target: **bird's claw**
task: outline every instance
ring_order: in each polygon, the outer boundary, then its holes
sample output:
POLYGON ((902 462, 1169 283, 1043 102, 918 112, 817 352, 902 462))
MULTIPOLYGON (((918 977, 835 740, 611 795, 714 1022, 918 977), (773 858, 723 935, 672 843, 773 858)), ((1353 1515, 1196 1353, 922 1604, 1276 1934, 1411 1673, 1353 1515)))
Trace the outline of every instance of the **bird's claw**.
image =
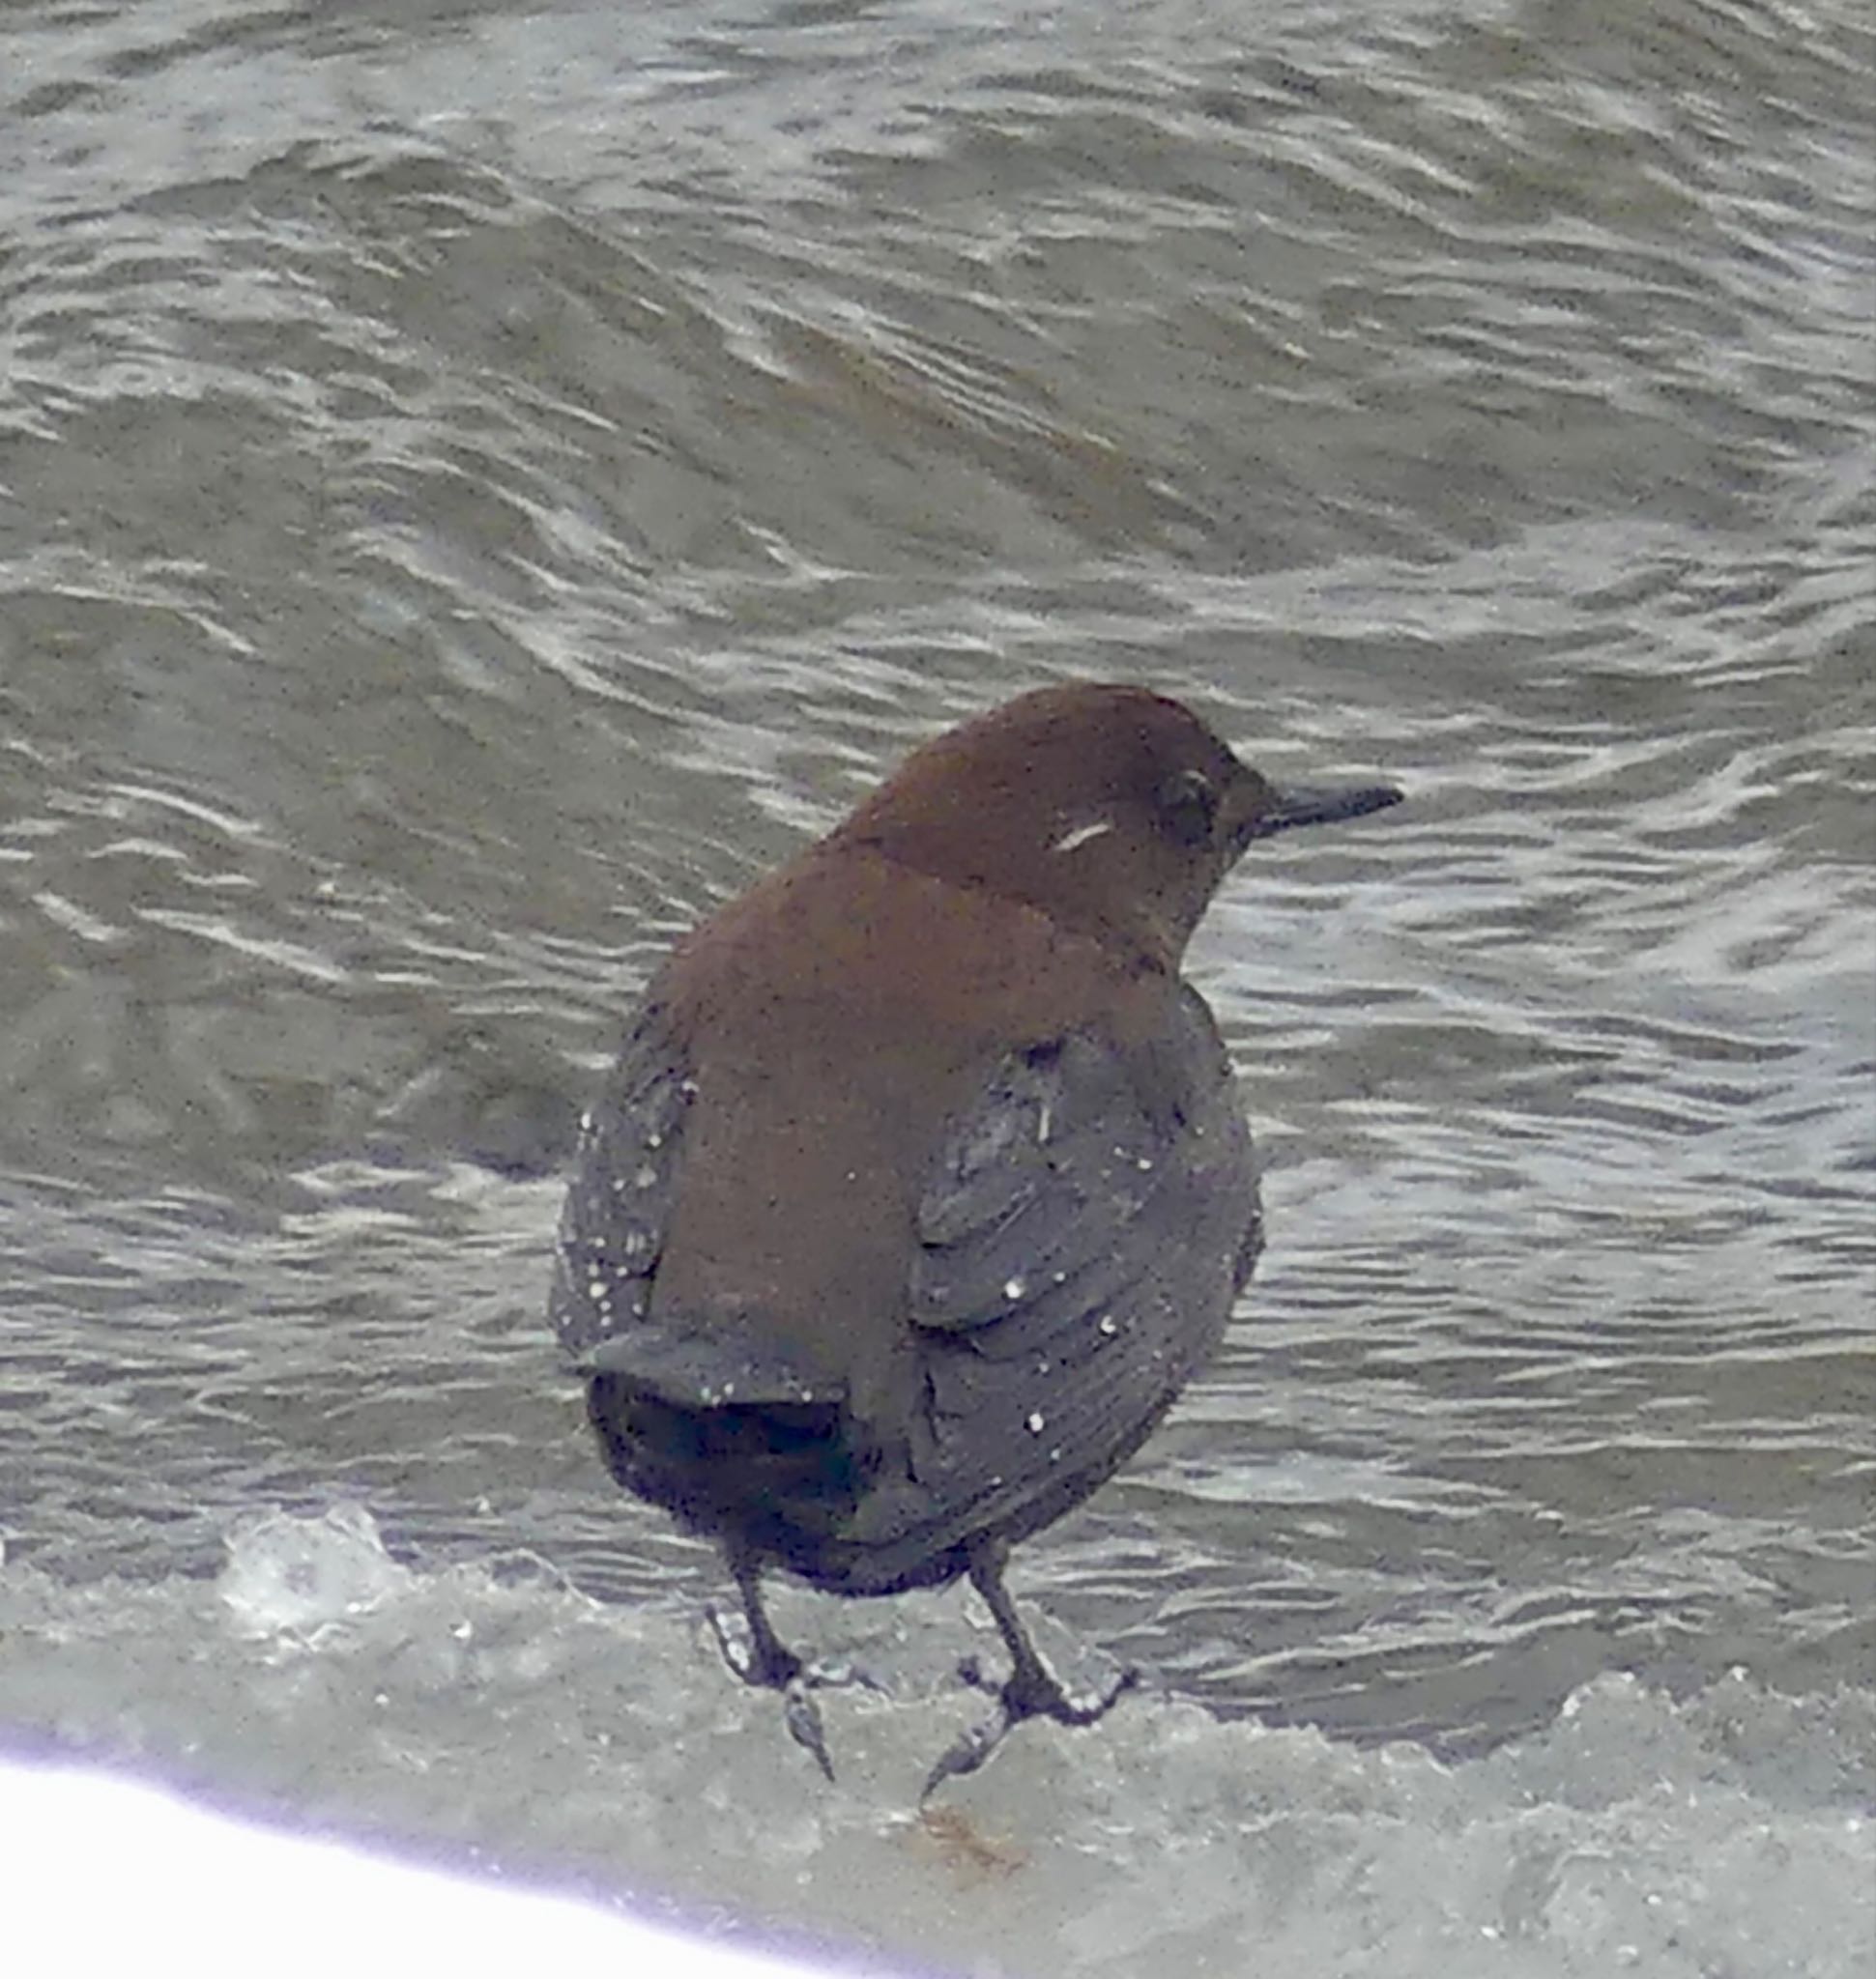
POLYGON ((786 1686, 784 1693, 784 1720, 791 1736, 811 1755, 829 1784, 835 1780, 835 1774, 827 1749, 821 1713, 806 1678, 798 1677, 786 1686))
POLYGON ((989 1759, 1016 1721, 1004 1715, 967 1729, 939 1758, 930 1771, 920 1793, 921 1805, 946 1780, 965 1777, 978 1770, 989 1759))
POLYGON ((998 1715, 963 1733, 934 1765, 919 1795, 922 1803, 946 1780, 966 1777, 982 1767, 1011 1730, 1027 1718, 1044 1717, 1072 1728, 1085 1727, 1103 1719, 1122 1696, 1139 1686, 1141 1673, 1135 1666, 1124 1667, 1104 1693, 1079 1699, 1070 1696, 1053 1678, 1045 1675, 1027 1679, 1017 1674, 999 1685, 986 1678, 975 1656, 964 1659, 959 1666, 961 1678, 974 1687, 991 1691, 998 1700, 998 1715))
POLYGON ((847 1661, 825 1662, 818 1659, 805 1666, 801 1674, 803 1680, 815 1689, 861 1688, 880 1696, 890 1695, 887 1685, 866 1669, 847 1661))
POLYGON ((744 1643, 733 1623, 717 1606, 708 1606, 706 1616, 724 1661, 734 1677, 750 1687, 775 1690, 783 1696, 785 1724, 792 1737, 810 1754, 830 1783, 835 1777, 826 1744, 820 1708, 811 1693, 823 1689, 861 1687, 884 1696, 887 1687, 868 1671, 847 1662, 808 1663, 776 1642, 765 1648, 758 1637, 744 1643))
POLYGON ((1015 1678, 1004 1690, 1005 1708, 1019 1711, 1021 1716, 1045 1716, 1067 1727, 1089 1727, 1106 1716, 1122 1696, 1139 1687, 1141 1678, 1140 1669, 1130 1665, 1122 1668, 1105 1691, 1079 1698, 1072 1697, 1053 1680, 1030 1700, 1020 1702, 1009 1694, 1015 1687, 1015 1678))

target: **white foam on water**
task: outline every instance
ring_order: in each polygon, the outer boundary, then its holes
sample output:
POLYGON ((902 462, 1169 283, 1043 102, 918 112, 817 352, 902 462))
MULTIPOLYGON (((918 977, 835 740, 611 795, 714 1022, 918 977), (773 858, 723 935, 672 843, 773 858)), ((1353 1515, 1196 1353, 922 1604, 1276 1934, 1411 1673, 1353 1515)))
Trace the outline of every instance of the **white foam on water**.
POLYGON ((1548 1725, 1480 1757, 1448 1764, 1411 1740, 1358 1745, 1313 1730, 1222 1722, 1197 1705, 1142 1695, 1090 1732, 1024 1726, 981 1772, 917 1805, 930 1763, 987 1705, 954 1678, 960 1649, 990 1647, 983 1619, 953 1593, 835 1605, 781 1590, 780 1618, 804 1620, 883 1684, 821 1694, 839 1781, 828 1788, 787 1734, 779 1703, 730 1678, 696 1616, 598 1605, 545 1575, 516 1587, 471 1567, 429 1573, 398 1566, 356 1507, 312 1519, 277 1514, 237 1528, 221 1581, 65 1586, 18 1562, 0 1571, 0 1718, 59 1749, 126 1764, 235 1808, 474 1870, 650 1907, 650 1915, 880 1971, 1104 1979, 1164 1970, 1279 1979, 1441 1974, 1443 1979, 1863 1978, 1876 1955, 1876 1692, 1779 1695, 1744 1671, 1681 1698, 1612 1672, 1580 1688, 1548 1725))

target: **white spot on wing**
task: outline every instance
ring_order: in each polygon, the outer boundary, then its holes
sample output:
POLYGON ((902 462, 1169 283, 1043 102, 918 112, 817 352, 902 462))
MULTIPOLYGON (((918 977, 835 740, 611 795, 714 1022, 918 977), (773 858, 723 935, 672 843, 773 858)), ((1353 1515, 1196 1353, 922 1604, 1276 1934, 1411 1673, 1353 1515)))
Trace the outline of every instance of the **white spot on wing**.
POLYGON ((1060 836, 1049 848, 1053 853, 1062 854, 1070 852, 1115 829, 1112 818, 1102 817, 1074 826, 1060 836))

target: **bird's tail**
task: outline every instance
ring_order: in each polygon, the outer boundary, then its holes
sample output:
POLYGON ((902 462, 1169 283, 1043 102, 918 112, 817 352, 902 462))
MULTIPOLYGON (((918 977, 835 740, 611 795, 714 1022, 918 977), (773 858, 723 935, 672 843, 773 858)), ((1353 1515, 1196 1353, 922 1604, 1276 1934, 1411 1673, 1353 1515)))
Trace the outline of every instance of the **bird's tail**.
POLYGON ((623 1485, 706 1527, 782 1514, 792 1523, 835 1523, 851 1511, 860 1488, 844 1385, 818 1380, 753 1328, 650 1326, 638 1326, 602 1343, 583 1358, 590 1418, 615 1477, 623 1485))

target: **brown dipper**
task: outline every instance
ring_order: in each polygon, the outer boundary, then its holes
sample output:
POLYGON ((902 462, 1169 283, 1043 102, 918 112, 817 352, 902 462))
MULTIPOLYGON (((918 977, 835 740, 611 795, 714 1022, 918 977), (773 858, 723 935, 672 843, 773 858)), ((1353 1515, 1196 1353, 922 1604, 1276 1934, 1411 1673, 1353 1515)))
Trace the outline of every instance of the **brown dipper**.
POLYGON ((1013 1656, 999 1724, 940 1762, 929 1784, 980 1764, 1005 1729, 1030 1715, 1087 1724, 1113 1700, 1072 1702, 1034 1649, 1002 1581, 1009 1548, 1078 1506, 1138 1448, 1217 1345, 1262 1245, 1255 1165, 1228 1058, 1207 1006, 1178 973, 1185 947, 1217 887, 1252 841, 1296 826, 1350 818, 1400 801, 1390 787, 1279 789, 1242 762, 1183 705, 1140 688, 1082 683, 1034 692, 927 743, 836 829, 707 921, 680 944, 651 983, 584 1131, 559 1236, 551 1323, 588 1383, 589 1416, 615 1479, 719 1544, 741 1594, 751 1640, 739 1676, 791 1693, 790 1728, 828 1766, 798 1657, 776 1637, 761 1600, 762 1570, 779 1566, 836 1595, 880 1595, 970 1576, 1013 1656))

